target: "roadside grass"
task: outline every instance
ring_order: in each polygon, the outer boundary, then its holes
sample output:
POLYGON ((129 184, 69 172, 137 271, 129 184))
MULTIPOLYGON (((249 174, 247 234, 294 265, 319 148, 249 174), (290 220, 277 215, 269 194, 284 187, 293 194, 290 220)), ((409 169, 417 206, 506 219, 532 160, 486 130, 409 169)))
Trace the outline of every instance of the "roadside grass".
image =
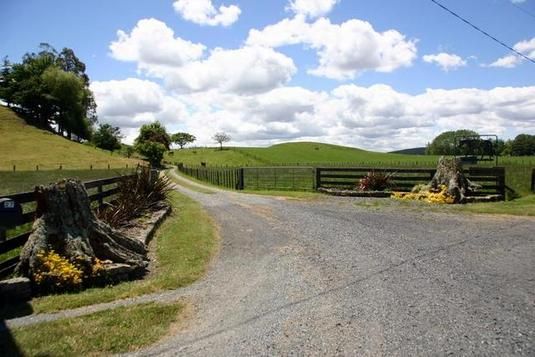
POLYGON ((124 169, 106 169, 102 170, 58 170, 36 171, 20 171, 14 172, 4 171, 0 171, 0 195, 4 195, 29 191, 33 191, 35 186, 45 184, 56 182, 65 178, 71 178, 83 181, 89 181, 123 175, 132 172, 132 170, 124 169))
POLYGON ((493 202, 485 203, 472 203, 460 205, 434 204, 420 201, 398 200, 386 198, 364 199, 359 199, 355 200, 354 205, 360 207, 377 210, 384 208, 390 208, 416 211, 420 212, 429 211, 441 213, 496 214, 503 215, 526 216, 535 216, 535 196, 534 194, 508 201, 493 202))
MULTIPOLYGON (((185 176, 181 175, 176 169, 170 169, 166 171, 167 177, 172 181, 177 184, 186 188, 193 191, 206 194, 215 194, 216 192, 207 188, 196 185, 185 179, 185 176)), ((187 177, 187 179, 192 180, 191 178, 187 177)), ((203 182, 204 186, 207 184, 203 182)))
POLYGON ((172 181, 187 188, 197 192, 211 194, 216 193, 208 188, 204 188, 190 183, 187 181, 198 183, 206 187, 212 187, 216 189, 247 194, 251 194, 269 196, 273 196, 297 199, 316 199, 324 197, 324 195, 313 191, 303 191, 281 190, 242 190, 238 191, 219 186, 214 185, 204 181, 199 180, 181 173, 176 169, 170 169, 168 175, 172 181))
POLYGON ((0 332, 0 349, 5 356, 19 356, 23 355, 40 356, 72 356, 95 355, 130 352, 155 343, 168 333, 171 325, 177 321, 184 307, 183 303, 163 304, 150 303, 147 304, 116 308, 80 317, 63 319, 51 322, 45 322, 25 327, 15 328, 10 331, 0 332))
MULTIPOLYGON (((151 272, 145 279, 123 283, 113 286, 101 288, 92 288, 80 292, 46 296, 35 298, 31 301, 31 308, 34 313, 50 312, 112 301, 165 290, 175 289, 190 284, 202 276, 206 271, 208 264, 218 247, 218 233, 212 220, 197 202, 173 190, 170 196, 173 212, 164 222, 151 242, 151 250, 155 251, 157 259, 151 272)), ((0 317, 11 316, 10 308, 0 307, 0 317)))
POLYGON ((127 164, 131 167, 135 167, 141 160, 130 159, 120 155, 69 140, 53 133, 28 125, 10 109, 0 105, 0 154, 0 170, 6 171, 12 171, 15 164, 17 170, 35 170, 38 164, 40 170, 58 169, 60 164, 65 169, 89 169, 90 165, 95 169, 105 169, 108 164, 113 168, 125 168, 127 164))

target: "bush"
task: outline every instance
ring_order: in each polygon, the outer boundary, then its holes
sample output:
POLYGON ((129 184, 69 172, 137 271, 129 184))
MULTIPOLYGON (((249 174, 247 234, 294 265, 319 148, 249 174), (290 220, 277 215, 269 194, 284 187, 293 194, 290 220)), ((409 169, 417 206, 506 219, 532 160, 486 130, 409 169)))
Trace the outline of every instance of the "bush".
POLYGON ((83 270, 52 250, 48 252, 41 252, 37 255, 40 265, 37 269, 32 279, 42 292, 57 292, 67 290, 73 290, 78 288, 82 285, 83 270))
POLYGON ((448 194, 448 187, 445 185, 441 185, 439 190, 425 189, 425 186, 421 185, 416 186, 423 186, 416 189, 416 188, 411 192, 393 192, 391 196, 392 198, 404 200, 417 200, 424 201, 429 203, 444 204, 451 204, 455 203, 455 198, 448 194))
POLYGON ((166 150, 165 146, 163 144, 156 142, 149 141, 145 142, 136 144, 135 148, 141 155, 145 156, 152 166, 159 167, 163 158, 164 154, 166 150))
POLYGON ((357 187, 358 191, 384 191, 393 187, 392 177, 393 175, 392 173, 388 173, 375 171, 369 171, 365 177, 359 180, 357 187))
POLYGON ((139 217, 156 206, 163 201, 167 200, 167 196, 171 189, 171 183, 167 178, 156 173, 152 174, 149 169, 142 169, 132 176, 127 176, 118 184, 119 192, 117 198, 111 203, 107 203, 104 209, 98 209, 97 214, 98 218, 104 221, 113 227, 121 227, 126 225, 133 219, 139 217))

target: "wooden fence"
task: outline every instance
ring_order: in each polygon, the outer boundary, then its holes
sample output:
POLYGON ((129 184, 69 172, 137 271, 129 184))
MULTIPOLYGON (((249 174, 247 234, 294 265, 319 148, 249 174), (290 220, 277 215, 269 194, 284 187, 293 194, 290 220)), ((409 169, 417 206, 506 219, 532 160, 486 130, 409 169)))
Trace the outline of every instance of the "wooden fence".
POLYGON ((232 189, 240 190, 244 189, 244 168, 223 168, 205 167, 201 166, 197 167, 187 167, 183 165, 178 165, 178 170, 183 173, 197 179, 198 180, 210 183, 214 185, 220 186, 232 189))
MULTIPOLYGON (((125 178, 125 175, 116 177, 91 181, 84 183, 86 189, 90 192, 89 197, 91 203, 95 203, 99 206, 103 206, 104 199, 118 193, 117 183, 121 180, 125 178)), ((36 205, 34 192, 24 192, 0 197, 1 198, 8 198, 17 202, 23 206, 24 210, 22 224, 14 227, 5 227, 10 229, 23 227, 34 221, 35 217, 35 211, 36 205)), ((30 226, 27 231, 10 238, 0 243, 0 255, 18 248, 24 245, 30 236, 30 226)), ((0 262, 0 278, 3 278, 11 274, 19 261, 19 255, 0 262)))
MULTIPOLYGON (((356 186, 359 180, 364 177, 371 171, 378 171, 392 174, 393 187, 392 190, 398 191, 409 192, 416 184, 425 184, 429 182, 435 174, 436 170, 423 168, 415 169, 389 168, 381 168, 381 169, 365 167, 353 168, 341 168, 323 167, 321 168, 316 168, 316 177, 315 181, 316 188, 323 187, 334 187, 347 188, 356 186)), ((473 182, 481 185, 481 189, 475 194, 478 195, 498 194, 505 198, 505 169, 502 167, 489 168, 483 167, 472 167, 465 170, 467 177, 473 182)))

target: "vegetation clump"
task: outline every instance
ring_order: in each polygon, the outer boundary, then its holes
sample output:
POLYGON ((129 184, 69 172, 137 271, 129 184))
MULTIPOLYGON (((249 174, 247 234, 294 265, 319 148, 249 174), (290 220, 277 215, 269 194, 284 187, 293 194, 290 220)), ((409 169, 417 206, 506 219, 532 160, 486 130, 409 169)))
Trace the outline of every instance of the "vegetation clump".
POLYGON ((441 185, 438 189, 434 189, 426 185, 419 185, 410 192, 393 192, 391 197, 395 199, 406 200, 413 200, 424 201, 429 203, 440 204, 451 204, 455 203, 455 197, 451 196, 448 192, 448 187, 445 185, 441 185))
POLYGON ((366 176, 360 179, 357 185, 357 190, 362 191, 384 191, 393 188, 393 173, 388 173, 380 171, 375 171, 371 170, 373 171, 368 172, 366 176))
POLYGON ((47 251, 49 252, 42 251, 37 254, 37 260, 39 264, 33 275, 33 281, 38 286, 41 291, 45 291, 52 292, 77 289, 81 286, 83 278, 83 272, 81 268, 67 259, 61 256, 53 250, 47 251))
POLYGON ((133 219, 138 217, 158 206, 163 202, 167 200, 168 195, 171 190, 171 182, 166 176, 151 172, 149 169, 143 169, 138 171, 135 175, 125 176, 118 185, 119 192, 116 199, 113 202, 107 203, 105 207, 97 212, 97 217, 115 228, 124 227, 133 219))

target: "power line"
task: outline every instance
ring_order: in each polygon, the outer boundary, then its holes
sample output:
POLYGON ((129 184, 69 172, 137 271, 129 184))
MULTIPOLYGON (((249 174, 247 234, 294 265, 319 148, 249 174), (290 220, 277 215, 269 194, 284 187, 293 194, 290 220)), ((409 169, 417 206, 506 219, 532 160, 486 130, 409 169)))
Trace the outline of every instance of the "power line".
POLYGON ((448 8, 436 0, 429 0, 443 9, 459 19, 471 27, 480 32, 494 41, 513 52, 519 56, 535 64, 535 60, 534 60, 501 41, 487 32, 483 30, 471 22, 448 8))

